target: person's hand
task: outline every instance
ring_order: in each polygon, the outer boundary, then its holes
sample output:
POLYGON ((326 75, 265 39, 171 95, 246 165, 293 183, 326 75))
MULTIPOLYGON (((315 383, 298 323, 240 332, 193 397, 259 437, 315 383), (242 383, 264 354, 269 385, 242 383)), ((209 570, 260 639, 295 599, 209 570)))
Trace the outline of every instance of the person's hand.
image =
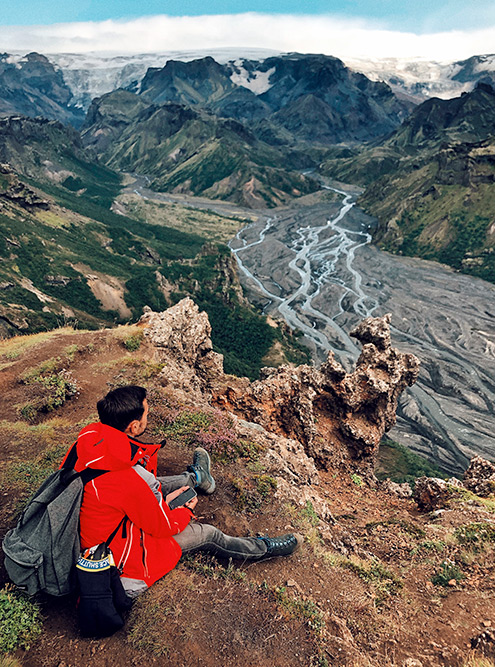
POLYGON ((182 493, 190 488, 189 486, 183 486, 168 494, 167 495, 165 499, 166 503, 168 504, 174 499, 182 493))
POLYGON ((185 503, 185 507, 189 508, 192 512, 193 511, 198 501, 198 497, 197 496, 193 498, 185 503))

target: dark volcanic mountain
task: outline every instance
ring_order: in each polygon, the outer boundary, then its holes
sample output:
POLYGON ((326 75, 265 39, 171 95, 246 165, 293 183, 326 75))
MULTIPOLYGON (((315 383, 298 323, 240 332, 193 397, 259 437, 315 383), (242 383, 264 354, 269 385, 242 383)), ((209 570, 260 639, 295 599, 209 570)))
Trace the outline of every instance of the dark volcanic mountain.
POLYGON ((435 98, 426 101, 415 109, 411 115, 385 144, 391 147, 397 147, 410 151, 416 149, 423 149, 430 150, 442 142, 474 142, 483 140, 495 133, 495 91, 490 85, 479 83, 473 92, 463 94, 457 98, 446 100, 435 98))
POLYGON ((238 121, 220 118, 201 110, 174 103, 167 103, 159 106, 145 102, 144 98, 127 91, 116 91, 94 101, 89 111, 83 133, 83 140, 107 165, 117 169, 145 174, 152 178, 152 186, 157 189, 219 198, 259 207, 281 203, 292 197, 314 191, 319 187, 315 182, 297 171, 313 164, 303 155, 286 149, 275 148, 257 139, 254 134, 238 121))
POLYGON ((20 115, 32 117, 41 116, 53 120, 57 120, 77 126, 81 124, 85 113, 80 109, 70 105, 72 94, 65 82, 61 71, 56 69, 45 56, 35 53, 29 53, 23 58, 17 60, 6 54, 0 55, 0 116, 13 115, 20 115))
POLYGON ((251 91, 245 87, 234 84, 230 77, 229 67, 219 64, 211 56, 189 62, 169 60, 163 68, 150 68, 141 83, 139 93, 155 104, 162 104, 166 102, 175 102, 190 106, 198 106, 209 110, 221 116, 230 117, 240 120, 254 120, 268 115, 271 111, 270 107, 265 104, 251 91))
POLYGON ((243 61, 239 64, 220 65, 209 57, 189 62, 169 61, 163 69, 151 68, 143 79, 139 93, 154 103, 175 102, 204 108, 218 115, 251 122, 255 132, 266 139, 271 135, 294 141, 306 141, 327 144, 349 141, 365 141, 391 132, 407 114, 407 109, 394 95, 386 84, 371 81, 363 75, 350 71, 339 59, 327 56, 291 54, 269 58, 263 61, 243 61), (235 80, 242 81, 244 85, 236 85, 235 80))

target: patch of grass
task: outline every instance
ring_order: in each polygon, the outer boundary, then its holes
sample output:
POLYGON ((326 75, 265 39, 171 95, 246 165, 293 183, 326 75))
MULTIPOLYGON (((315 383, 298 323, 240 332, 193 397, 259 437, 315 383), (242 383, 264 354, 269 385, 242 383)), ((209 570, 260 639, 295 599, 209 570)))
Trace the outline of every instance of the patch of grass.
POLYGON ((385 566, 380 560, 374 557, 369 560, 365 560, 354 557, 348 558, 344 556, 325 553, 324 558, 330 565, 347 569, 354 573, 364 581, 372 586, 375 592, 375 603, 379 605, 391 596, 398 594, 403 587, 403 583, 399 577, 385 566))
POLYGON ((64 353, 69 362, 73 362, 76 352, 78 352, 79 348, 78 344, 73 344, 68 346, 64 349, 64 353))
POLYGON ((234 478, 232 481, 235 491, 236 499, 236 505, 239 511, 254 512, 264 505, 273 495, 277 487, 277 483, 274 478, 266 474, 250 477, 234 478))
POLYGON ((307 599, 305 600, 293 595, 289 595, 285 587, 277 587, 274 591, 275 598, 280 607, 286 611, 291 617, 304 622, 316 635, 321 634, 325 626, 324 615, 322 610, 311 600, 307 599))
POLYGON ((136 649, 150 654, 157 657, 170 655, 171 647, 164 643, 162 625, 167 623, 167 617, 173 614, 173 610, 162 605, 157 602, 150 602, 148 595, 144 594, 137 601, 134 605, 131 614, 131 626, 127 636, 127 641, 136 649))
POLYGON ((39 381, 41 378, 59 368, 61 361, 59 357, 52 357, 42 362, 36 366, 28 369, 23 373, 19 379, 21 383, 28 384, 35 381, 39 381))
POLYGON ((11 656, 0 656, 0 667, 23 667, 18 659, 11 656))
POLYGON ((446 543, 441 540, 425 540, 411 550, 411 555, 415 555, 423 551, 430 552, 440 552, 444 551, 447 547, 446 543))
POLYGON ((459 543, 463 545, 469 545, 477 553, 481 552, 486 544, 491 543, 495 543, 495 525, 484 522, 475 522, 459 527, 454 531, 454 536, 459 543))
POLYGON ((14 590, 10 586, 6 586, 0 592, 0 625, 1 629, 0 638, 0 653, 9 653, 14 651, 19 647, 28 650, 31 643, 42 633, 42 620, 38 605, 30 600, 27 596, 14 590))
POLYGON ((29 425, 22 421, 12 422, 5 420, 0 420, 0 431, 5 437, 13 439, 20 445, 33 443, 37 452, 42 448, 52 447, 60 442, 60 432, 67 429, 74 429, 74 424, 68 420, 60 417, 54 417, 37 425, 29 425))
POLYGON ((144 338, 144 334, 141 330, 140 332, 128 336, 123 342, 124 347, 130 352, 135 351, 139 349, 144 338))
POLYGON ((200 574, 205 577, 216 580, 225 580, 243 582, 246 580, 246 573, 234 565, 231 559, 226 566, 223 565, 211 555, 199 552, 195 554, 186 554, 181 560, 181 564, 188 569, 200 574))
POLYGON ((315 527, 321 522, 317 514, 311 501, 307 500, 303 507, 300 510, 300 516, 305 519, 309 522, 311 526, 315 527))
POLYGON ((441 565, 441 567, 431 578, 432 583, 437 586, 449 587, 451 581, 453 581, 458 583, 466 577, 461 570, 453 561, 446 559, 441 565))
POLYGON ((451 501, 455 503, 468 503, 468 504, 481 506, 490 512, 495 512, 495 497, 483 498, 466 489, 449 485, 449 492, 451 497, 451 501))
POLYGON ((411 523, 404 520, 396 519, 393 518, 385 521, 381 521, 371 522, 365 525, 366 529, 372 530, 378 526, 389 526, 393 525, 399 528, 405 532, 416 537, 425 537, 425 531, 417 526, 411 523))
POLYGON ((8 360, 16 360, 26 352, 37 346, 46 342, 61 332, 65 335, 78 334, 81 332, 74 330, 71 326, 57 329, 24 336, 17 336, 6 340, 0 341, 0 355, 4 355, 8 360))
POLYGON ((17 489, 21 498, 21 504, 34 493, 50 474, 56 470, 67 450, 67 446, 65 445, 57 445, 47 449, 33 460, 27 461, 23 460, 11 462, 6 468, 2 476, 2 480, 3 484, 17 489))
POLYGON ((119 366, 120 368, 113 377, 112 382, 112 388, 133 384, 137 384, 146 386, 147 381, 159 375, 167 364, 161 363, 157 363, 143 359, 139 359, 129 356, 127 357, 114 359, 99 365, 100 368, 107 370, 112 370, 119 366))
POLYGON ((471 651, 465 661, 463 662, 461 667, 495 667, 495 662, 488 658, 475 651, 471 651))
POLYGON ((321 547, 322 542, 318 527, 320 520, 311 501, 307 500, 303 505, 297 505, 294 503, 289 503, 284 506, 290 518, 291 522, 297 530, 299 532, 304 535, 305 540, 313 549, 316 555, 318 555, 318 551, 321 547))

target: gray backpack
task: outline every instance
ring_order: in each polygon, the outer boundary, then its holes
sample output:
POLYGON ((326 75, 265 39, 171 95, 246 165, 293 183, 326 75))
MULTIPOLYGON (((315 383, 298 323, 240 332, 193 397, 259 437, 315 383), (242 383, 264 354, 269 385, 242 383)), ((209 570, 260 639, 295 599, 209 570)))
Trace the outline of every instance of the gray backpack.
POLYGON ((2 546, 5 557, 5 567, 12 582, 31 595, 41 592, 56 596, 68 594, 75 588, 75 579, 74 566, 80 555, 79 524, 79 513, 85 483, 106 472, 98 470, 85 470, 82 474, 75 472, 72 466, 75 461, 75 445, 66 460, 65 466, 49 476, 26 506, 16 526, 5 535, 2 546))

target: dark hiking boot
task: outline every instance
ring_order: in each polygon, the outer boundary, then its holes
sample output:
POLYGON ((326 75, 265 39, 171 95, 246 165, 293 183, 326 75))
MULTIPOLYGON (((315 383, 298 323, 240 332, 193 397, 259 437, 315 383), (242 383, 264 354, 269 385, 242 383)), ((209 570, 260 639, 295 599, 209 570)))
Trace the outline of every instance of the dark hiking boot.
POLYGON ((280 556, 286 556, 291 554, 297 550, 301 546, 303 539, 301 535, 295 534, 288 534, 273 538, 264 537, 258 538, 265 542, 267 549, 266 553, 261 558, 268 558, 280 556))
POLYGON ((195 488, 206 494, 211 494, 215 491, 216 485, 215 481, 210 472, 210 468, 211 464, 209 454, 204 448, 199 447, 195 449, 193 456, 193 463, 187 469, 187 470, 195 473, 197 482, 196 481, 195 488))

